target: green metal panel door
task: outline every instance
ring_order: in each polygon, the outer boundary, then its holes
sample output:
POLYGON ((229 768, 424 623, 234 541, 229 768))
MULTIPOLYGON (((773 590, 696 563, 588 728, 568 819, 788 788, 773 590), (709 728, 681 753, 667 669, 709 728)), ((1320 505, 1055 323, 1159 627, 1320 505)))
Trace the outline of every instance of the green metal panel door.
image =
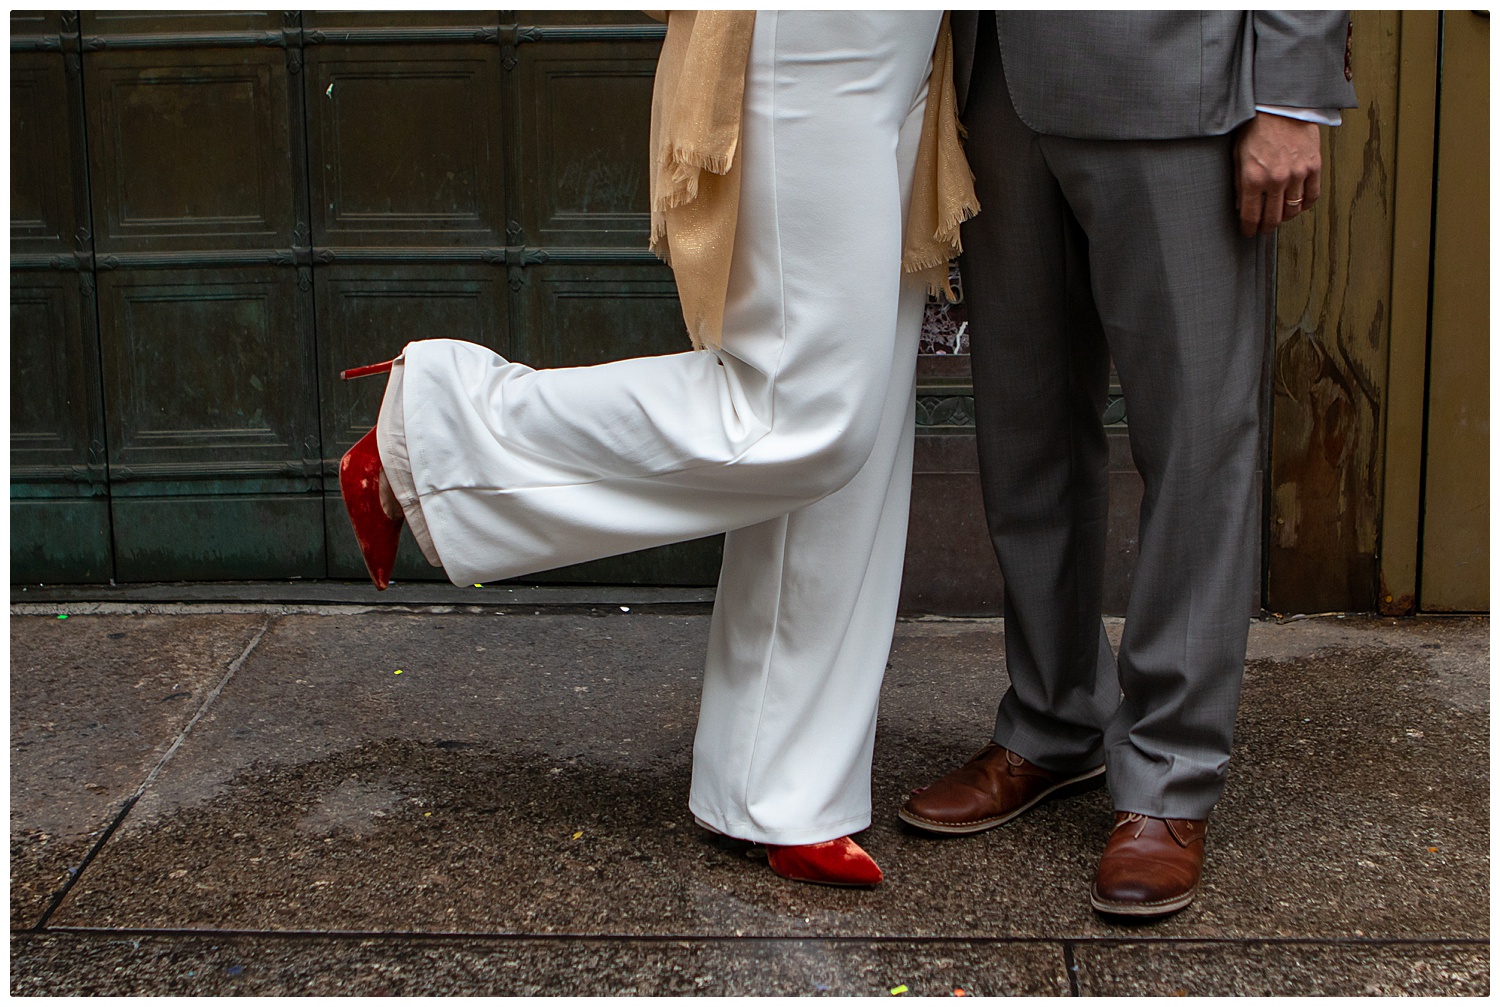
POLYGON ((11 523, 13 579, 35 582, 98 582, 113 577, 104 423, 101 399, 82 107, 81 64, 76 45, 65 53, 62 38, 77 38, 77 18, 58 12, 14 12, 12 18, 11 97, 11 523))
POLYGON ((84 12, 81 25, 103 379, 117 579, 124 580, 191 580, 323 575, 325 569, 319 488, 311 285, 306 261, 308 232, 300 87, 293 86, 295 50, 266 43, 282 39, 283 15, 228 12, 84 12))
MULTIPOLYGON (((648 254, 646 150, 651 82, 663 27, 638 14, 619 12, 106 12, 12 15, 12 552, 14 577, 21 581, 186 580, 364 576, 337 492, 336 459, 375 422, 382 382, 340 383, 338 370, 395 355, 411 339, 445 336, 472 340, 539 367, 687 349, 670 273, 648 254)), ((542 579, 707 584, 717 575, 717 539, 547 573, 542 579)), ((398 577, 440 577, 407 541, 398 577)))

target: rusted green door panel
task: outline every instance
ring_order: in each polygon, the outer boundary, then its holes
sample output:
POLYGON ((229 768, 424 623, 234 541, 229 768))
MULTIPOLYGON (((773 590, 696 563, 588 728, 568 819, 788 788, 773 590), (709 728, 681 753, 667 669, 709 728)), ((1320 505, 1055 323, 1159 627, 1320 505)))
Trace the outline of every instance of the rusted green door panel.
POLYGON ((101 583, 109 580, 113 573, 110 534, 109 500, 105 497, 89 498, 18 498, 14 489, 10 505, 11 582, 39 584, 101 583))
POLYGON ((321 473, 309 299, 290 270, 263 268, 232 270, 143 270, 100 274, 101 330, 113 483, 289 479, 307 482, 321 473))
POLYGON ((76 487, 78 496, 102 492, 105 478, 94 330, 90 300, 80 294, 78 274, 70 272, 13 270, 11 284, 10 331, 13 392, 10 411, 12 484, 62 484, 76 487))
POLYGON ((322 261, 345 261, 344 246, 380 246, 416 249, 450 246, 498 246, 505 242, 503 146, 508 142, 501 107, 500 66, 494 46, 441 44, 393 46, 327 45, 307 47, 308 129, 313 170, 313 235, 322 261))
POLYGON ((83 153, 80 136, 74 136, 79 117, 71 93, 77 74, 68 75, 62 53, 17 51, 11 54, 11 253, 54 253, 74 251, 75 230, 87 221, 79 218, 77 200, 84 184, 74 168, 83 153))
POLYGON ((310 291, 301 291, 294 270, 268 267, 211 270, 147 269, 100 273, 101 329, 114 508, 117 578, 121 580, 202 579, 233 577, 315 576, 322 571, 321 448, 317 424, 310 291), (316 573, 298 542, 318 541, 316 573), (271 500, 235 499, 241 495, 279 494, 271 500), (281 542, 288 545, 281 568, 275 561, 281 542), (186 520, 182 536, 174 539, 169 529, 186 520), (280 494, 305 494, 299 506, 280 494), (236 556, 247 563, 239 574, 231 564, 236 556), (176 498, 195 497, 192 507, 176 498))
POLYGON ((517 188, 521 209, 519 216, 526 242, 552 251, 581 246, 644 250, 649 233, 649 169, 648 144, 651 90, 658 46, 654 43, 544 42, 520 48, 521 62, 514 75, 519 94, 520 161, 517 188))
POLYGON ((62 23, 64 14, 72 12, 16 10, 10 10, 10 26, 12 45, 12 50, 16 52, 18 40, 30 39, 55 38, 64 30, 62 23))
POLYGON ((11 297, 10 310, 12 579, 20 581, 56 583, 106 581, 113 575, 94 298, 80 79, 77 55, 62 52, 61 37, 77 25, 59 12, 16 12, 12 17, 11 91, 11 297))
MULTIPOLYGON (((155 265, 164 254, 194 251, 221 260, 226 253, 287 248, 294 244, 296 179, 284 54, 272 49, 105 50, 87 55, 89 148, 97 250, 102 268, 138 268, 155 265)), ((275 261, 265 254, 243 258, 250 262, 275 261)))
POLYGON ((92 297, 80 292, 80 278, 92 279, 88 272, 13 270, 11 293, 11 506, 12 579, 21 582, 71 583, 108 581, 113 575, 104 446, 92 297))
POLYGON ((320 496, 308 493, 251 495, 218 493, 213 495, 142 498, 114 496, 113 507, 117 564, 124 578, 141 581, 318 578, 326 576, 320 496))
MULTIPOLYGON (((506 240, 504 147, 508 141, 498 53, 494 45, 456 44, 450 26, 495 27, 495 12, 401 13, 309 12, 306 82, 311 161, 324 463, 325 523, 329 576, 359 579, 366 573, 338 494, 337 459, 375 423, 385 383, 380 377, 342 383, 337 376, 341 369, 391 358, 410 340, 439 337, 466 339, 506 351, 509 313, 504 244, 506 240), (400 45, 368 44, 375 37, 402 41, 400 45)), ((441 571, 428 565, 409 537, 404 537, 394 572, 395 579, 443 579, 441 571)))

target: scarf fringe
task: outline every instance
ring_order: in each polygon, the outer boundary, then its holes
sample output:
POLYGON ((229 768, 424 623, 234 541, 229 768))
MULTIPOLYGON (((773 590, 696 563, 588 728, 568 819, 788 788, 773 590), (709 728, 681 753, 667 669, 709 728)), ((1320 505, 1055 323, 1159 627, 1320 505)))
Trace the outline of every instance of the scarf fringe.
MULTIPOLYGON (((735 151, 731 150, 721 154, 706 154, 679 146, 672 148, 660 158, 660 163, 669 173, 666 180, 669 184, 668 190, 657 195, 652 206, 653 213, 664 213, 693 202, 698 197, 700 173, 705 171, 718 176, 726 175, 733 166, 735 151)), ((653 236, 657 228, 653 224, 653 236)))
POLYGON ((902 264, 903 273, 921 273, 952 261, 948 256, 938 253, 932 253, 922 256, 909 256, 902 264))
POLYGON ((959 303, 959 297, 951 284, 951 269, 949 261, 944 260, 922 269, 908 270, 913 276, 923 281, 928 297, 941 297, 950 304, 959 303))
POLYGON ((952 288, 950 280, 946 276, 940 281, 929 278, 926 282, 926 292, 929 297, 941 297, 950 304, 958 304, 958 296, 952 288))
POLYGON ((696 199, 698 194, 697 175, 694 174, 691 184, 683 187, 675 187, 664 193, 658 194, 652 207, 653 213, 662 214, 690 203, 696 199))
POLYGON ((960 225, 978 214, 979 208, 976 202, 965 201, 946 211, 934 235, 935 240, 952 247, 954 257, 962 252, 961 233, 960 225))
POLYGON ((675 145, 664 151, 660 159, 660 164, 673 170, 675 178, 681 178, 683 171, 695 169, 718 175, 726 174, 732 165, 736 151, 735 146, 721 153, 707 153, 679 145, 675 145))

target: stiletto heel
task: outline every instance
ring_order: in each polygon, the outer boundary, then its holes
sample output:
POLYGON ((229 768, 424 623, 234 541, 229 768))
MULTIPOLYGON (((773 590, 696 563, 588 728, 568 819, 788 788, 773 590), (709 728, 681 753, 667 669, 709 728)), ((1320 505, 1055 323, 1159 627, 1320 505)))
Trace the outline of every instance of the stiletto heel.
MULTIPOLYGON (((395 561, 403 517, 389 517, 380 503, 380 480, 383 469, 379 454, 376 429, 372 429, 341 458, 339 473, 341 494, 369 575, 377 590, 387 589, 395 561)), ((343 380, 390 372, 395 361, 384 362, 345 370, 340 375, 343 380)))
POLYGON ((791 846, 767 845, 769 865, 775 873, 788 879, 834 886, 857 887, 872 887, 881 883, 884 878, 881 870, 872 858, 848 836, 821 843, 791 846))
POLYGON ((380 373, 388 373, 392 368, 395 361, 391 360, 370 365, 353 368, 342 371, 340 375, 342 380, 348 380, 380 373))

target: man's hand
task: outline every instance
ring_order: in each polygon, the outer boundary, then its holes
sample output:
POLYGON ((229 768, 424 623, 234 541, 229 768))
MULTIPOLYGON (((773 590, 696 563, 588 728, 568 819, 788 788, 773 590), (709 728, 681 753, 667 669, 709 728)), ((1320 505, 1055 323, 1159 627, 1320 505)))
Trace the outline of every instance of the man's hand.
POLYGON ((1253 120, 1241 127, 1235 148, 1237 203, 1242 233, 1247 236, 1272 233, 1284 221, 1309 208, 1319 198, 1321 175, 1321 138, 1318 124, 1259 111, 1253 120))

